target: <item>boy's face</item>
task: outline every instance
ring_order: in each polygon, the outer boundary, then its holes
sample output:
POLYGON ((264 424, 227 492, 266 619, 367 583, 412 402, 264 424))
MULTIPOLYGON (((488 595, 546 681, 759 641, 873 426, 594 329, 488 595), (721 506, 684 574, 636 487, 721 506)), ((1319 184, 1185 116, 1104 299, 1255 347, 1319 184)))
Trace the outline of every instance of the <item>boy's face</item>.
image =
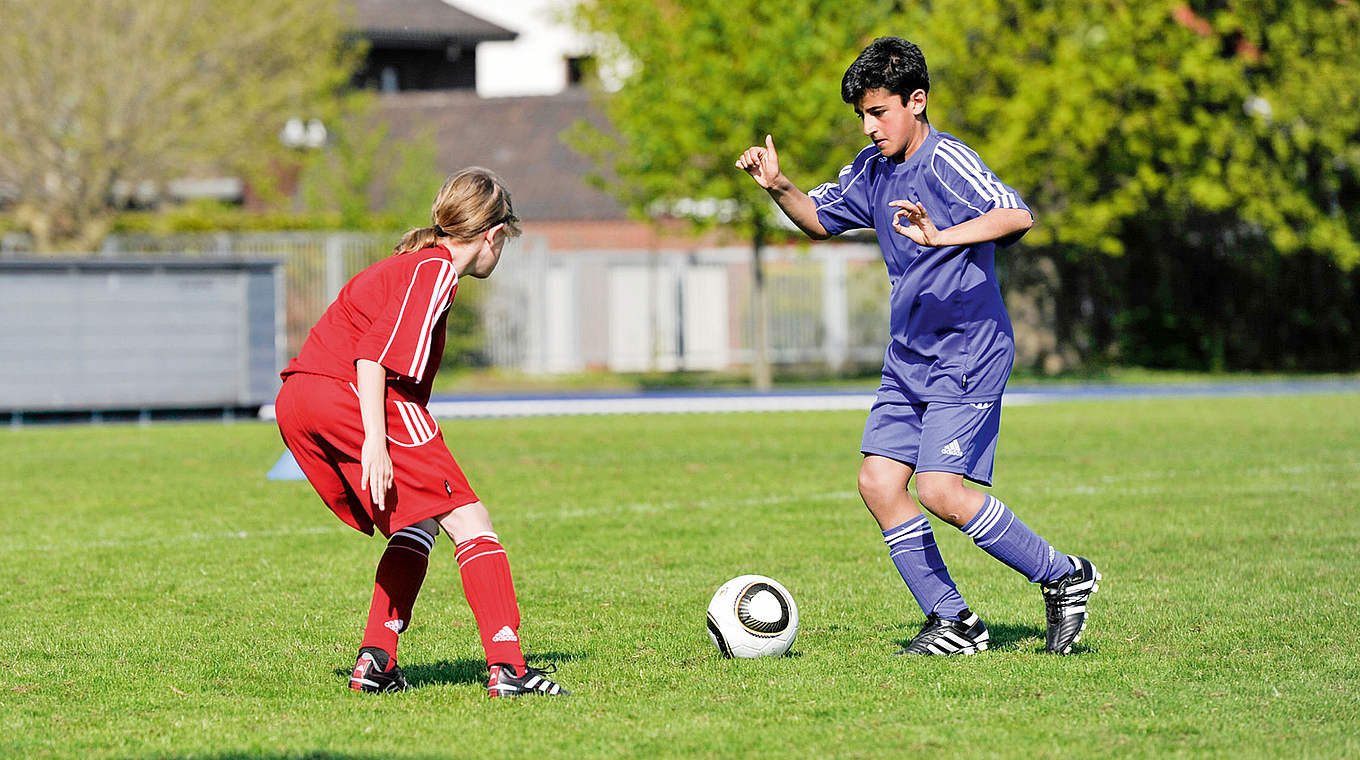
POLYGON ((901 160, 925 123, 919 117, 924 113, 926 102, 926 93, 919 89, 913 92, 904 104, 902 97, 882 88, 867 90, 855 106, 855 112, 861 118, 864 132, 874 143, 882 155, 897 162, 901 160))

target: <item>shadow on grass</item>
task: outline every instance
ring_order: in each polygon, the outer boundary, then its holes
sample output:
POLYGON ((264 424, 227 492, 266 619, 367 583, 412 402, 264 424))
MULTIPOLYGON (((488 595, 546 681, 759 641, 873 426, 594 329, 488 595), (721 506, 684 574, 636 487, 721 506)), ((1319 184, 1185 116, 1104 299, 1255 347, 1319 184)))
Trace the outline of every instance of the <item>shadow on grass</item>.
POLYGON ((994 650, 1017 650, 1030 649, 1040 653, 1043 649, 1046 629, 1030 624, 989 623, 988 627, 990 642, 990 648, 994 650), (1026 643, 1032 639, 1036 640, 1030 645, 1026 643))
MULTIPOLYGON (((229 752, 214 754, 157 755, 151 756, 146 760, 390 760, 391 756, 387 754, 379 754, 336 752, 319 750, 311 752, 255 752, 251 751, 229 752)), ((415 758, 435 758, 441 756, 433 755, 416 755, 415 758)))
MULTIPOLYGON (((989 635, 989 650, 1014 650, 1019 651, 1028 647, 1020 646, 1031 639, 1036 639, 1035 645, 1030 648, 1037 652, 1043 652, 1043 644, 1046 633, 1045 629, 1030 624, 988 623, 987 627, 989 635)), ((911 637, 904 639, 899 639, 898 643, 904 648, 911 643, 911 637)))
MULTIPOLYGON (((401 664, 402 669, 412 689, 439 684, 485 684, 488 677, 487 663, 481 659, 461 658, 453 661, 444 660, 428 663, 401 664)), ((562 664, 581 659, 585 656, 581 653, 549 652, 526 654, 527 662, 537 667, 545 667, 552 664, 562 664)), ((352 670, 336 668, 333 673, 347 680, 351 674, 352 670)))

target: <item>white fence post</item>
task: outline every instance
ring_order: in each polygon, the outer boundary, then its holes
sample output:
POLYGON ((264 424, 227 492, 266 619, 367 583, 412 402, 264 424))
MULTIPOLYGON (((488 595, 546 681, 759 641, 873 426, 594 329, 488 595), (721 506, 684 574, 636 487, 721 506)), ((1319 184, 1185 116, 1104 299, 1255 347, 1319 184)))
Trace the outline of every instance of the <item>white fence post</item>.
POLYGON ((348 278, 345 266, 343 244, 341 237, 337 234, 332 233, 325 236, 323 247, 325 258, 325 283, 327 299, 333 299, 339 292, 348 278))
POLYGON ((822 264, 822 300, 823 350, 828 367, 834 372, 840 372, 845 366, 848 358, 849 340, 849 315, 847 291, 846 262, 844 256, 833 249, 820 252, 819 258, 822 264))

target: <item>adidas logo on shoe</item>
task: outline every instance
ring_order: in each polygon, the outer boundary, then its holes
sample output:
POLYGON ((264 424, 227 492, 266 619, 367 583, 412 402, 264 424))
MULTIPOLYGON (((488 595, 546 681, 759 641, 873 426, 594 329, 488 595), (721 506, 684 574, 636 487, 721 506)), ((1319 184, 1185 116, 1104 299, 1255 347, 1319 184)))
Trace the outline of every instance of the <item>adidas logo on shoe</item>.
POLYGON ((492 642, 518 642, 519 640, 515 632, 508 626, 503 626, 493 637, 492 642))
POLYGON ((548 677, 556 671, 555 664, 542 669, 526 665, 523 669, 523 673, 516 675, 512 666, 507 664, 494 664, 489 667, 488 696, 492 698, 515 697, 525 694, 566 695, 572 694, 548 677))
POLYGON ((917 655, 932 656, 937 655, 974 654, 987 650, 989 646, 989 632, 978 615, 965 608, 960 613, 961 620, 942 619, 937 613, 930 613, 923 627, 906 648, 895 653, 897 655, 917 655))

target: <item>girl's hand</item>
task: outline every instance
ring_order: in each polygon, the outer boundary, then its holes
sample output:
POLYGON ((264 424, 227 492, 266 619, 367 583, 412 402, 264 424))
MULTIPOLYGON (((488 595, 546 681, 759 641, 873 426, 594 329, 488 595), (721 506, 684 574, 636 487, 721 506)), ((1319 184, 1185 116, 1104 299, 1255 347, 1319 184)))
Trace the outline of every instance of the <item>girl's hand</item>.
POLYGON ((923 246, 938 246, 939 230, 930 219, 923 205, 903 200, 890 201, 889 206, 898 208, 893 217, 893 226, 896 231, 923 246), (902 217, 906 217, 906 226, 901 223, 902 217))
POLYGON ((385 495, 394 483, 393 467, 387 448, 385 438, 366 437, 361 450, 361 489, 367 489, 374 503, 379 511, 385 511, 385 495))

